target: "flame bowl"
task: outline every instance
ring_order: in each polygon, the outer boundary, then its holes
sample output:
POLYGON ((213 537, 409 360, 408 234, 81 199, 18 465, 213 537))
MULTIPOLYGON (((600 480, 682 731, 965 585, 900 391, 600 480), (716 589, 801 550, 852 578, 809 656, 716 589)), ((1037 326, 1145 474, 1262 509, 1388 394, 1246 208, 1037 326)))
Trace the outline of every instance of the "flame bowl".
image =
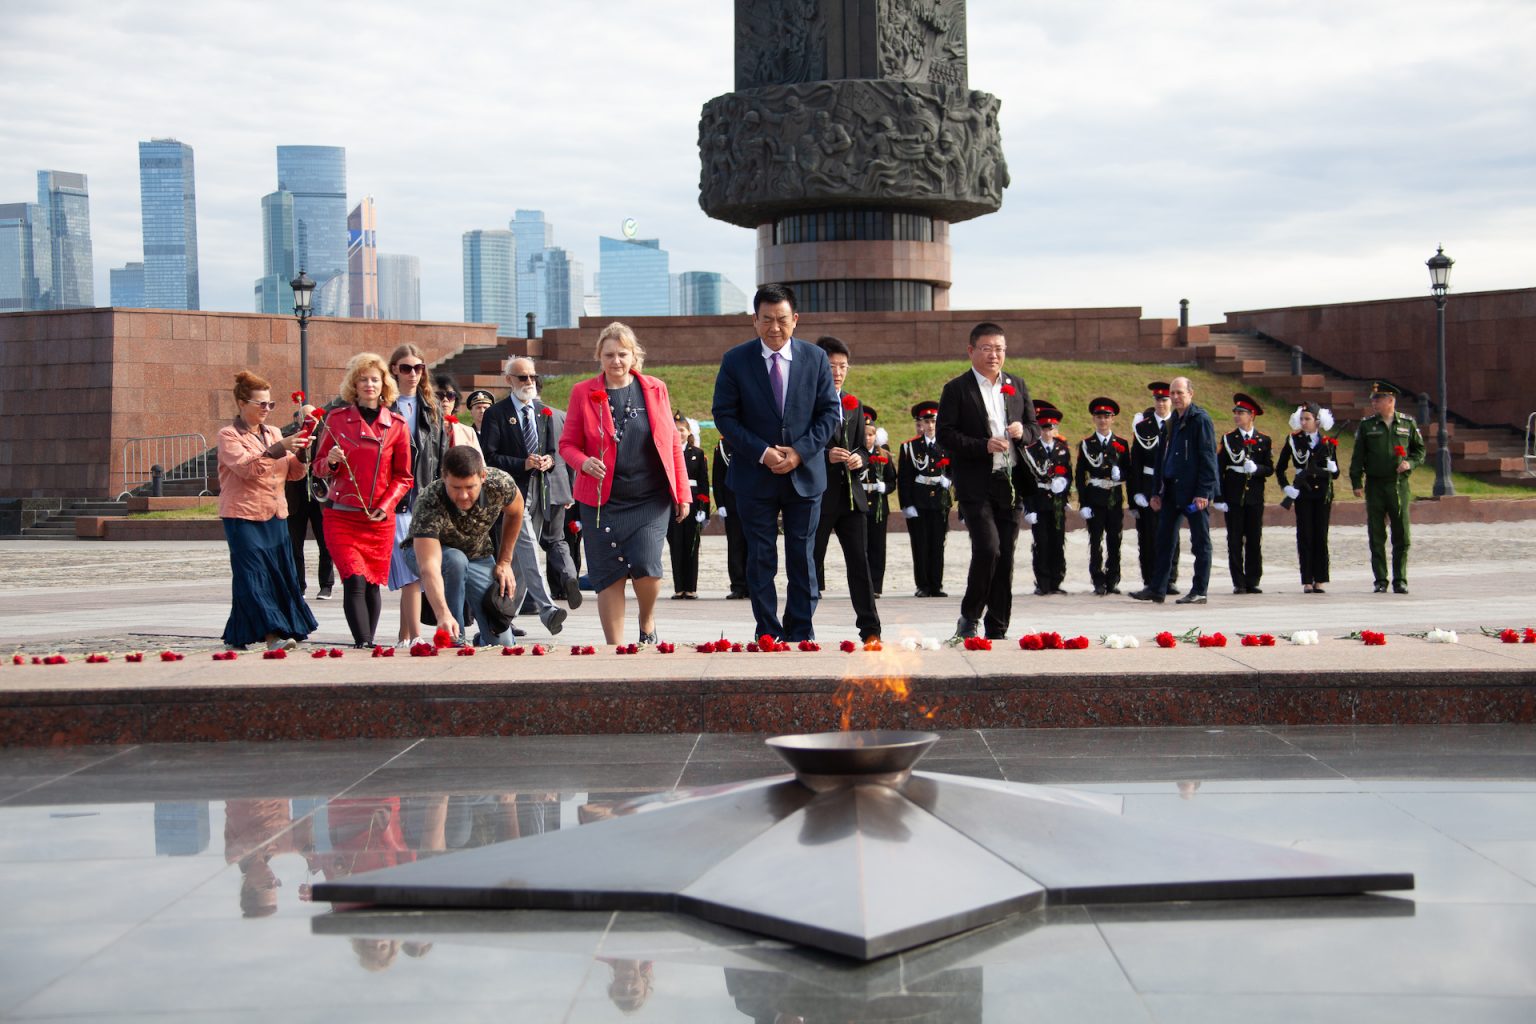
POLYGON ((932 732, 893 730, 868 730, 777 736, 766 741, 797 774, 818 776, 889 775, 908 771, 940 738, 932 732))

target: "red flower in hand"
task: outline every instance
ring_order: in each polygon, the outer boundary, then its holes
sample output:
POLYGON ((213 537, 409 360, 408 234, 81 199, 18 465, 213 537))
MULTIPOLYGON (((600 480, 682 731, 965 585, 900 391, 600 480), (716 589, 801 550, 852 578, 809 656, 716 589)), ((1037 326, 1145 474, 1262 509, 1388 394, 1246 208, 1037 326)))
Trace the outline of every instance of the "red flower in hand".
POLYGON ((856 397, 850 394, 844 394, 841 399, 842 408, 846 411, 852 411, 858 407, 859 401, 856 397))
POLYGON ((315 408, 309 413, 309 417, 316 420, 323 420, 326 415, 326 410, 322 408, 315 408))
POLYGON ((1017 393, 1013 385, 1005 383, 1001 387, 1001 394, 1005 396, 1012 396, 1017 393))
POLYGON ((889 462, 889 458, 887 456, 880 454, 872 454, 870 462, 877 464, 885 464, 889 462))
POLYGON ((695 495, 696 501, 701 504, 707 503, 709 500, 709 494, 702 492, 695 495))
POLYGON ((950 459, 946 456, 940 458, 937 463, 938 468, 947 468, 950 464, 950 459))
POLYGON ((580 534, 582 526, 579 520, 573 520, 567 523, 567 531, 574 534, 580 534))
POLYGON ((452 634, 444 627, 439 626, 434 633, 432 643, 435 648, 441 649, 455 646, 452 634))
POLYGON ((305 393, 301 390, 296 390, 291 393, 291 401, 295 404, 302 404, 306 398, 305 393))
POLYGON ((1336 448, 1338 446, 1338 442, 1337 438, 1329 436, 1325 436, 1324 441, 1329 445, 1336 448))
POLYGON ((1394 455, 1400 458, 1406 457, 1406 450, 1403 445, 1394 446, 1394 455))
POLYGON ((1067 476, 1069 471, 1066 466, 1058 464, 1053 467, 1053 474, 1059 476, 1067 476))

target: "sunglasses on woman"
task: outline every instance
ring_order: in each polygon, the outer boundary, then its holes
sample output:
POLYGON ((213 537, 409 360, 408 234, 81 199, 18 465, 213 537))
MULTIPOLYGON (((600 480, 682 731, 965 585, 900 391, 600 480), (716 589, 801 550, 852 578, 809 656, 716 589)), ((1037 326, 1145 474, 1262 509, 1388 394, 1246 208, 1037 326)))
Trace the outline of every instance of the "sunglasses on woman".
POLYGON ((257 406, 266 411, 270 411, 276 408, 276 402, 270 401, 257 402, 255 401, 245 400, 247 404, 257 406))

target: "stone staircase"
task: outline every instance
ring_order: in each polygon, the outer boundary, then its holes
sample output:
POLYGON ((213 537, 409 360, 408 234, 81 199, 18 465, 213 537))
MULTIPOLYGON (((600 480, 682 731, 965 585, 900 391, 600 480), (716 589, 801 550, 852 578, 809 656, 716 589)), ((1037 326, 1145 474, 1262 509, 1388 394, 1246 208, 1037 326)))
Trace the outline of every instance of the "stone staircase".
POLYGON ((451 374, 465 394, 478 387, 490 391, 499 399, 507 394, 507 385, 501 371, 502 362, 510 355, 528 355, 536 360, 539 373, 544 376, 575 373, 589 376, 595 372, 595 364, 589 362, 580 365, 547 361, 542 358, 541 339, 503 338, 498 345, 469 347, 431 366, 430 371, 434 375, 444 373, 451 374))
POLYGON ((21 528, 20 539, 74 540, 76 536, 75 519, 82 516, 103 517, 122 517, 128 514, 127 502, 102 499, 64 499, 61 508, 31 525, 21 528))
MULTIPOLYGON (((1308 400, 1331 409, 1340 429, 1352 429, 1361 418, 1370 414, 1369 381, 1348 377, 1303 355, 1299 374, 1294 373, 1292 348, 1282 342, 1247 331, 1223 331, 1219 325, 1210 327, 1209 342, 1190 347, 1196 363, 1205 370, 1240 377, 1246 384, 1263 388, 1290 407, 1308 400)), ((1481 427, 1459 422, 1453 413, 1447 425, 1455 472, 1487 478, 1491 482, 1536 486, 1536 479, 1525 471, 1525 439, 1522 433, 1506 427, 1481 427)), ((1431 465, 1437 449, 1435 424, 1421 424, 1431 465)), ((1418 415, 1417 398, 1405 397, 1399 401, 1399 410, 1409 415, 1418 415)))

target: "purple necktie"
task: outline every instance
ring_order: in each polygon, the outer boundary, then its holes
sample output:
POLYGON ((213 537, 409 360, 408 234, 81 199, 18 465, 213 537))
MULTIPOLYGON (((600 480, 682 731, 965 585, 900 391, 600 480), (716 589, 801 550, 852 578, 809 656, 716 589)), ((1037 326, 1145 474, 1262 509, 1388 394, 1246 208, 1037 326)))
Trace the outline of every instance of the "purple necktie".
POLYGON ((770 378, 777 409, 782 416, 785 400, 785 385, 782 368, 783 358, 777 351, 771 354, 770 378))

